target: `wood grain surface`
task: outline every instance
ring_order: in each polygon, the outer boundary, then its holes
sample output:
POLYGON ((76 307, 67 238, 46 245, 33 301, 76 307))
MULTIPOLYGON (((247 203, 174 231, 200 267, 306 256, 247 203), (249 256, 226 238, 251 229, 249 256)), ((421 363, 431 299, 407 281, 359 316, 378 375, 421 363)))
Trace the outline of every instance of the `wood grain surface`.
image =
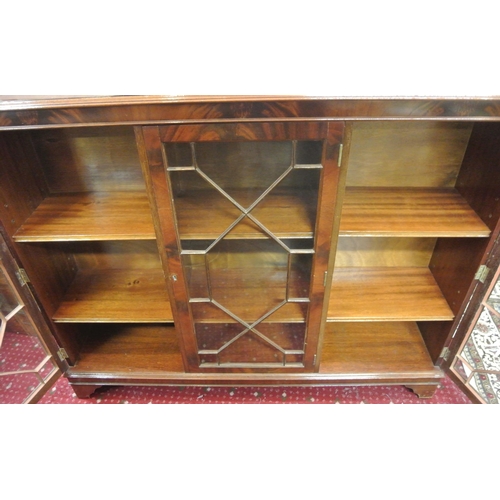
POLYGON ((52 241, 72 241, 154 239, 154 229, 147 196, 145 192, 98 192, 92 193, 65 194, 46 198, 20 228, 13 238, 19 242, 52 241))
POLYGON ((430 374, 434 372, 434 368, 419 331, 417 324, 412 322, 374 322, 372 323, 328 323, 325 331, 320 373, 371 374, 378 376, 382 374, 401 374, 413 373, 430 374))
POLYGON ((114 270, 80 271, 68 290, 57 311, 53 316, 53 321, 60 322, 80 323, 87 322, 119 323, 128 322, 134 323, 153 322, 172 322, 173 320, 164 278, 161 270, 135 270, 114 270))
POLYGON ((431 273, 427 268, 400 268, 388 267, 386 268, 336 268, 334 272, 328 315, 328 321, 388 321, 392 320, 403 321, 447 320, 453 319, 454 315, 442 294, 431 273))
POLYGON ((488 237, 491 231, 460 195, 453 189, 430 188, 426 189, 412 188, 380 188, 348 187, 345 195, 340 228, 340 235, 382 236, 433 237, 488 237))

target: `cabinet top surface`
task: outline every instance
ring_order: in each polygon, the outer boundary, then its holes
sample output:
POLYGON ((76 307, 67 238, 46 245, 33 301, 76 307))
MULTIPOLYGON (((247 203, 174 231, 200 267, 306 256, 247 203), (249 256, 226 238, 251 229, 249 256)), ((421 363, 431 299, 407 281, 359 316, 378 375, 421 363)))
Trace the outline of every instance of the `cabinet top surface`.
POLYGON ((279 101, 357 101, 418 101, 422 102, 461 101, 488 101, 500 103, 500 95, 496 96, 376 96, 327 96, 291 95, 282 95, 0 95, 0 110, 62 107, 130 105, 145 104, 180 103, 197 103, 279 101))
POLYGON ((129 125, 231 121, 272 120, 409 120, 421 119, 438 120, 453 120, 500 121, 500 96, 412 97, 364 97, 273 95, 118 95, 107 96, 97 95, 78 96, 64 95, 0 95, 0 130, 80 126, 129 125))

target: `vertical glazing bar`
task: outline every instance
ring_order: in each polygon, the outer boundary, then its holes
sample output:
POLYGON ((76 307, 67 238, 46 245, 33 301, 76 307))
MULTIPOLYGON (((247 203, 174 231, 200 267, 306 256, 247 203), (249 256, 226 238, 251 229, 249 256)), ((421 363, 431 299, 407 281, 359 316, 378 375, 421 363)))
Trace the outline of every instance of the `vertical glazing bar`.
POLYGON ((210 276, 210 272, 208 262, 208 253, 205 253, 204 257, 205 269, 207 284, 208 297, 211 302, 212 300, 212 288, 210 276))
POLYGON ((286 290, 285 299, 287 303, 289 300, 290 277, 291 275, 292 254, 290 251, 288 254, 287 268, 286 285, 286 290))

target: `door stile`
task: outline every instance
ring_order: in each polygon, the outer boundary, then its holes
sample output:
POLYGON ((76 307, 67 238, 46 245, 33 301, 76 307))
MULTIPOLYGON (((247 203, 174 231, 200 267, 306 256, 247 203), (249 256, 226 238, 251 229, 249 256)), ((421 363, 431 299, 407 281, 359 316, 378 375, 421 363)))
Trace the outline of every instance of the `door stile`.
POLYGON ((321 179, 318 202, 318 216, 315 233, 317 239, 315 243, 316 251, 313 268, 311 288, 311 301, 307 326, 307 333, 305 359, 306 370, 317 370, 319 366, 321 341, 324 329, 333 269, 329 270, 329 266, 332 254, 331 248, 336 246, 336 242, 338 238, 338 224, 334 223, 340 219, 341 204, 338 199, 339 193, 344 188, 340 184, 341 173, 343 169, 341 167, 344 131, 345 126, 344 122, 329 122, 327 135, 324 142, 322 156, 323 174, 321 179))
POLYGON ((158 127, 154 126, 148 127, 136 127, 136 137, 139 149, 144 176, 152 210, 152 214, 160 257, 164 273, 174 320, 175 328, 179 342, 184 365, 186 371, 197 371, 199 364, 190 311, 188 304, 188 296, 179 253, 178 230, 175 217, 175 209, 167 182, 166 167, 162 150, 163 149, 158 127))

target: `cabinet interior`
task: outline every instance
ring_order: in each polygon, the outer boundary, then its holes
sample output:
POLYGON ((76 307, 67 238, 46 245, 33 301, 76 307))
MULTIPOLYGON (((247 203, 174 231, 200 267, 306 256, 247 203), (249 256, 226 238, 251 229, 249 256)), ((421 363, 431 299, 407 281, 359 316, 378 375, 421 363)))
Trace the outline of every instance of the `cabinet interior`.
MULTIPOLYGON (((345 181, 342 210, 333 273, 320 359, 320 373, 398 373, 430 371, 436 361, 473 278, 499 216, 497 199, 478 194, 477 184, 487 185, 488 192, 499 192, 498 177, 493 174, 492 153, 487 144, 498 128, 495 124, 452 121, 352 121, 350 143, 344 147, 345 181)), ((58 337, 67 350, 75 372, 183 372, 183 363, 155 232, 148 195, 132 127, 118 126, 18 131, 9 148, 17 150, 19 160, 4 163, 8 185, 2 191, 3 202, 16 213, 6 226, 26 267, 34 287, 58 337)), ((191 161, 185 146, 174 145, 165 151, 172 167, 171 180, 178 207, 180 239, 195 252, 184 258, 186 277, 192 290, 208 287, 197 270, 201 265, 195 250, 211 245, 223 229, 238 216, 238 209, 202 178, 182 169, 191 161), (203 219, 205 205, 220 206, 220 219, 203 219), (183 184, 194 184, 200 196, 184 196, 183 184)), ((317 204, 317 171, 310 167, 321 152, 314 140, 298 145, 297 160, 305 166, 280 184, 255 210, 271 231, 295 248, 309 248, 317 204), (292 206, 296 216, 291 224, 282 208, 292 206)), ((267 265, 277 274, 288 265, 281 250, 257 225, 246 222, 235 227, 228 237, 241 241, 241 259, 218 243, 214 274, 238 289, 241 280, 253 280, 255 295, 247 297, 242 314, 250 306, 258 307, 263 291, 252 269, 257 254, 267 256, 267 265)), ((236 200, 254 199, 262 185, 257 181, 274 170, 268 166, 255 175, 234 175, 222 167, 219 181, 236 200)), ((243 155, 256 170, 263 160, 280 165, 280 157, 288 155, 289 141, 269 146, 243 143, 227 151, 228 157, 243 155)), ((214 338, 213 325, 225 324, 230 330, 232 320, 209 315, 201 303, 192 310, 200 315, 207 342, 214 338)), ((308 293, 308 284, 299 276, 312 265, 306 253, 299 253, 292 265, 298 295, 308 293)), ((300 302, 281 311, 279 321, 304 322, 300 302)), ((218 156, 208 144, 197 158, 210 170, 210 159, 218 156)))

